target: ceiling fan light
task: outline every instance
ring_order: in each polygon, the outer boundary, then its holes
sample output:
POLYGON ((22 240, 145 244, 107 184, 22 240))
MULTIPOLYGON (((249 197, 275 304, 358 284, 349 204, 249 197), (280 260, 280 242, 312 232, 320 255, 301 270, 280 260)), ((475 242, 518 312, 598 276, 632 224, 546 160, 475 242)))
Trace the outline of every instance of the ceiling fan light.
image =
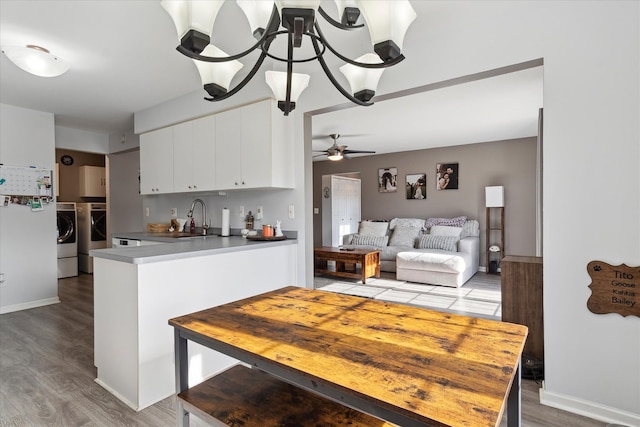
MULTIPOLYGON (((209 94, 214 98, 227 92, 232 80, 237 73, 244 65, 239 61, 235 60, 224 62, 206 62, 193 59, 198 70, 203 85, 209 94)), ((203 56, 218 57, 224 57, 228 56, 225 52, 215 46, 210 44, 202 52, 203 56)))
POLYGON ((329 154, 327 155, 327 159, 333 161, 338 161, 344 158, 341 152, 335 152, 337 153, 329 154))
POLYGON ((225 0, 162 0, 161 5, 167 12, 173 20, 181 45, 185 48, 194 52, 199 53, 210 43, 214 23, 218 13, 225 0))
POLYGON ((44 77, 55 77, 64 74, 70 68, 69 64, 62 59, 51 54, 47 49, 33 45, 25 46, 13 46, 3 47, 2 51, 10 61, 23 70, 37 76, 44 77))
POLYGON ((374 51, 385 61, 391 60, 397 58, 401 53, 404 39, 406 32, 411 24, 417 16, 415 11, 408 0, 379 0, 375 1, 359 0, 355 0, 358 6, 363 15, 370 33, 371 42, 374 47, 374 51))
POLYGON ((272 14, 274 2, 273 0, 237 0, 236 2, 244 13, 249 23, 252 33, 256 39, 260 39, 266 29, 272 14))
MULTIPOLYGON (((368 102, 375 94, 379 81, 384 70, 383 68, 377 69, 373 69, 360 67, 350 64, 346 64, 339 68, 348 81, 351 88, 351 91, 354 97, 364 102, 368 102)), ((372 64, 383 62, 377 55, 372 53, 368 53, 356 59, 357 62, 372 64)))

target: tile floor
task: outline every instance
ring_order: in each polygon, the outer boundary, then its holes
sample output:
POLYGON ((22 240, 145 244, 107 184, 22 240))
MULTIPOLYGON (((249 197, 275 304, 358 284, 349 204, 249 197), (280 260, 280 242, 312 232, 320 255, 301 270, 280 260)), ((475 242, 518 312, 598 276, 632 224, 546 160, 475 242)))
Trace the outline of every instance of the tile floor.
POLYGON ((369 278, 364 286, 361 281, 338 278, 327 276, 317 276, 314 280, 315 289, 340 293, 429 308, 437 310, 497 320, 501 320, 501 301, 500 276, 479 272, 460 288, 454 288, 422 284, 395 280, 395 273, 382 273, 381 278, 369 278))

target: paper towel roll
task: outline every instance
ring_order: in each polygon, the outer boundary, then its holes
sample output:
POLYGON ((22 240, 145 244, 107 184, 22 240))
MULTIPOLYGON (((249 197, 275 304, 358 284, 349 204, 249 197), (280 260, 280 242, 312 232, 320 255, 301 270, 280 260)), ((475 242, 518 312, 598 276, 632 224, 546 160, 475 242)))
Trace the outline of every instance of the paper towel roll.
POLYGON ((230 233, 229 228, 230 213, 229 209, 225 207, 222 212, 222 220, 221 235, 224 236, 229 236, 230 233))

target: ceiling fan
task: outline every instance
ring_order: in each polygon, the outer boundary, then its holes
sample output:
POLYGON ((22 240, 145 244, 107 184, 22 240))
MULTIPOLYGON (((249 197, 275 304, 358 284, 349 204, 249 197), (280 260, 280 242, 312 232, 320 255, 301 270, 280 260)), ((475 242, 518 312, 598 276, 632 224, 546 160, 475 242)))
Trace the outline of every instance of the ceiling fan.
POLYGON ((336 161, 340 160, 344 158, 349 159, 349 154, 356 154, 367 153, 372 154, 376 151, 358 150, 349 150, 346 145, 337 145, 337 140, 340 136, 340 134, 330 134, 329 137, 333 139, 333 145, 326 150, 313 150, 317 152, 321 152, 324 154, 319 154, 313 157, 323 156, 326 155, 328 160, 336 161))

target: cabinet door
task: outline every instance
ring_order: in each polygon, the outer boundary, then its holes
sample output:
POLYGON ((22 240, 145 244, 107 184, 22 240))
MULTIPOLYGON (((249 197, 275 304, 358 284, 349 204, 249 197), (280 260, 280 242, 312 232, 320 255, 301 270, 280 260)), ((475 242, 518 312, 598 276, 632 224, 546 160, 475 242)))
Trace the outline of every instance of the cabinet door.
POLYGON ((168 127, 140 135, 140 185, 142 194, 153 194, 170 193, 174 191, 173 186, 173 128, 168 127))
POLYGON ((173 176, 175 192, 184 192, 195 191, 194 186, 194 165, 195 161, 194 157, 193 140, 193 122, 186 122, 173 126, 173 167, 174 171, 173 176))
POLYGON ((225 190, 243 187, 241 164, 241 159, 242 155, 240 131, 241 119, 240 109, 234 109, 217 114, 215 122, 215 180, 217 189, 225 190))
POLYGON ((199 191, 216 190, 216 180, 215 174, 216 166, 215 162, 216 156, 216 149, 215 145, 216 137, 216 120, 215 116, 209 116, 193 121, 193 152, 192 156, 193 160, 193 178, 194 190, 199 191))
POLYGON ((79 169, 79 179, 80 197, 106 197, 106 176, 104 167, 92 166, 81 166, 79 169))
POLYGON ((242 162, 242 178, 245 188, 250 188, 269 187, 272 183, 271 175, 272 171, 272 151, 271 110, 269 101, 255 103, 244 107, 241 110, 242 162))

